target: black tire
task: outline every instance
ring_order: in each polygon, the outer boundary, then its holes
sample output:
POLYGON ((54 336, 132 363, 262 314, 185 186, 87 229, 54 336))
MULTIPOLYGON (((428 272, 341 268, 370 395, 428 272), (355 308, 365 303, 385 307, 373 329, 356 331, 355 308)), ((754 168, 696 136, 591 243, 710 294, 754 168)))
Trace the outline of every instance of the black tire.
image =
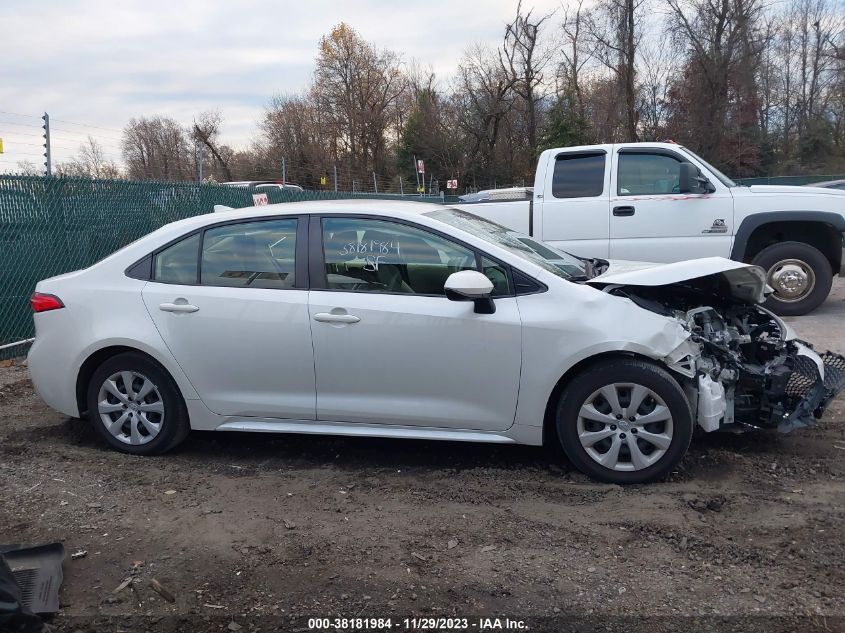
MULTIPOLYGON (((153 360, 140 353, 129 352, 114 356, 105 361, 92 375, 87 391, 88 417, 97 433, 113 448, 122 452, 139 455, 152 455, 165 453, 183 441, 190 431, 190 426, 186 406, 179 390, 169 373, 153 360), (152 383, 156 391, 144 397, 156 403, 160 397, 163 413, 161 418, 157 413, 144 413, 148 418, 160 420, 157 433, 150 439, 145 439, 152 435, 144 423, 138 423, 136 433, 144 438, 144 443, 134 444, 124 442, 110 432, 102 418, 99 407, 100 392, 108 378, 123 372, 134 372, 152 383)), ((122 410, 107 414, 112 419, 116 419, 131 406, 139 407, 147 401, 132 402, 130 398, 119 399, 110 394, 105 397, 115 406, 122 406, 122 410)), ((116 380, 119 391, 126 396, 124 382, 132 382, 140 393, 141 377, 135 377, 133 381, 116 380)), ((122 426, 124 436, 130 436, 131 423, 128 419, 122 426)))
MULTIPOLYGON (((576 376, 566 387, 559 401, 556 413, 557 434, 565 454, 577 469, 594 479, 604 482, 618 484, 634 484, 650 482, 661 479, 671 472, 687 451, 693 433, 693 418, 689 402, 681 387, 667 371, 656 365, 634 358, 613 358, 594 363, 576 376), (589 454, 579 439, 578 427, 581 408, 594 393, 606 386, 621 383, 629 383, 642 386, 658 396, 669 410, 672 426, 671 441, 660 458, 653 452, 645 456, 649 458, 653 455, 658 461, 638 470, 617 470, 602 465, 589 454)), ((601 430, 613 430, 617 436, 596 443, 594 451, 601 454, 601 442, 619 441, 619 455, 624 458, 627 452, 630 468, 633 464, 627 444, 632 440, 644 449, 654 451, 654 446, 641 439, 643 430, 668 435, 665 425, 662 431, 651 424, 641 427, 639 436, 619 427, 614 428, 598 422, 601 430)), ((657 404, 653 398, 642 401, 646 412, 650 403, 657 404)), ((624 401, 620 395, 619 404, 624 401)))
POLYGON ((769 246, 758 253, 751 262, 764 268, 769 275, 773 274, 773 268, 780 262, 788 260, 796 260, 811 268, 814 278, 814 284, 811 290, 804 296, 796 300, 783 300, 777 296, 777 291, 769 296, 765 304, 766 307, 776 314, 784 316, 797 316, 807 314, 823 303, 831 290, 833 273, 830 262, 818 249, 806 243, 790 241, 769 246))

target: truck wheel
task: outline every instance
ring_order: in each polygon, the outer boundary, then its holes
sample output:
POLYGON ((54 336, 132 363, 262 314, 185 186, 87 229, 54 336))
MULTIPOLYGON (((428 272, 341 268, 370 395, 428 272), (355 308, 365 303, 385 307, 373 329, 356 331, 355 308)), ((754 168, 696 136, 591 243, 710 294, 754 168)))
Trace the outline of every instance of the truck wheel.
POLYGON ((778 315, 787 316, 794 316, 807 314, 823 303, 829 294, 832 283, 832 269, 829 261, 818 249, 805 243, 797 242, 784 242, 767 247, 755 256, 752 263, 767 269, 768 283, 774 290, 764 305, 778 315))

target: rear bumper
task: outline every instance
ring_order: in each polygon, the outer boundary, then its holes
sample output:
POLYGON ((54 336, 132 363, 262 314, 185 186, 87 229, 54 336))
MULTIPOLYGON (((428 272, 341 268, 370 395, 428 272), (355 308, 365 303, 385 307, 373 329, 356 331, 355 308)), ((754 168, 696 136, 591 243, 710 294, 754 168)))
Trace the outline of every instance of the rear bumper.
POLYGON ((29 372, 37 395, 50 407, 66 415, 73 417, 78 417, 80 413, 77 406, 75 388, 75 378, 78 372, 78 368, 72 364, 66 347, 45 340, 44 336, 37 336, 30 349, 27 358, 29 372))
POLYGON ((816 420, 822 416, 827 405, 845 386, 845 357, 829 351, 819 355, 823 365, 824 376, 822 377, 817 364, 807 356, 796 356, 796 365, 785 390, 789 395, 799 399, 792 412, 782 419, 778 426, 778 430, 784 433, 814 424, 816 420))

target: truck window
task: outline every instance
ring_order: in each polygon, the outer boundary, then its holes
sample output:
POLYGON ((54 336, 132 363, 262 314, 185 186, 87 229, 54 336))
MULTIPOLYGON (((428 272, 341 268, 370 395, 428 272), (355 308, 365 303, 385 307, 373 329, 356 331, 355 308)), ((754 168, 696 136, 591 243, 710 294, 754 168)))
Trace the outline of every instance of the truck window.
POLYGON ((552 181, 552 195, 556 198, 570 198, 597 197, 602 196, 605 172, 605 163, 606 155, 602 152, 594 152, 592 153, 562 154, 556 157, 552 181))
POLYGON ((670 194, 678 192, 680 160, 665 154, 643 153, 626 153, 619 153, 618 163, 617 190, 619 196, 634 195, 649 195, 670 194))

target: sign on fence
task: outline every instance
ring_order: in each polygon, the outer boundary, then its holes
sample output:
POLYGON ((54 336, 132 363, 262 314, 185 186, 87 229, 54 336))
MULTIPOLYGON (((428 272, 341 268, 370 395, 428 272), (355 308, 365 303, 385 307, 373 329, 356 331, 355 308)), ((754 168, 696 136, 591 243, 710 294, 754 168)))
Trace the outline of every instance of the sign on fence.
POLYGON ((252 194, 252 198, 255 206, 261 206, 268 205, 269 203, 268 195, 265 193, 259 193, 257 194, 252 194))
POLYGON ((451 180, 447 180, 447 189, 454 190, 456 190, 458 187, 457 179, 449 179, 451 180))

